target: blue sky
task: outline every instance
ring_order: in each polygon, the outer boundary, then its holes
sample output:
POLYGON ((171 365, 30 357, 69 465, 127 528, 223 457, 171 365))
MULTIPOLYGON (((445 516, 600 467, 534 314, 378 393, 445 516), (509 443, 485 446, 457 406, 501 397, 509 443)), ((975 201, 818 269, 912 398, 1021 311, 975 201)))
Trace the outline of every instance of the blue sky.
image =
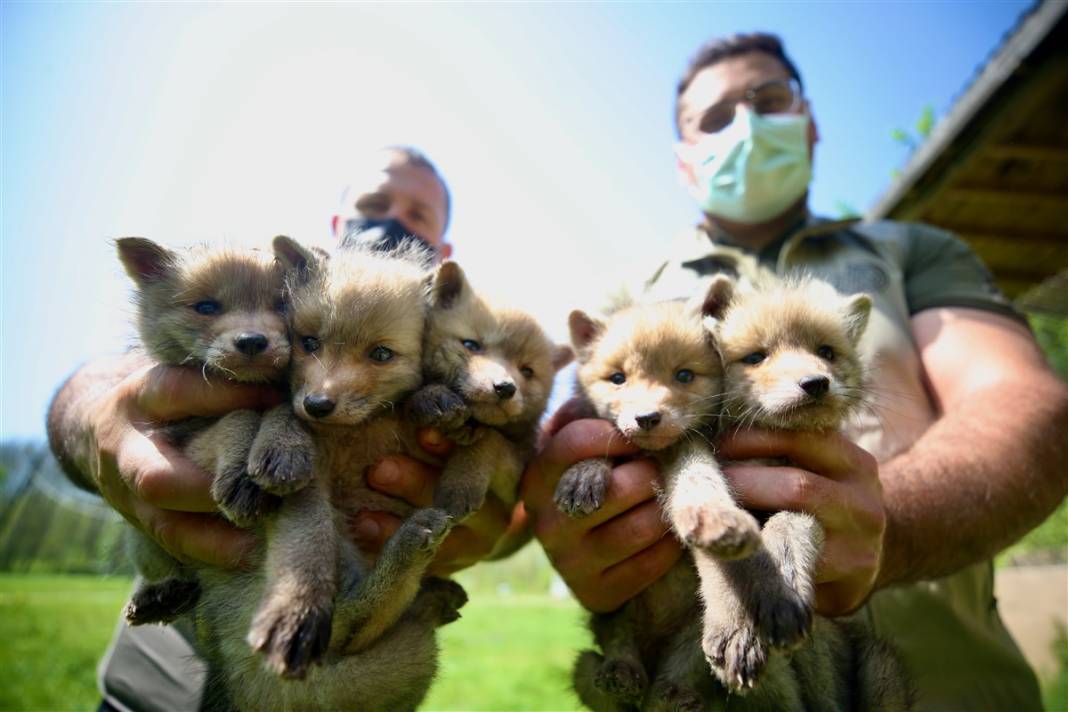
POLYGON ((53 389, 82 361, 130 343, 128 284, 108 240, 137 234, 172 243, 213 240, 256 243, 281 232, 309 242, 328 240, 329 217, 361 154, 383 144, 408 143, 422 147, 441 167, 454 194, 453 253, 477 286, 505 292, 535 312, 555 338, 565 339, 567 311, 599 304, 599 295, 625 277, 647 273, 666 243, 698 214, 673 175, 673 85, 693 51, 707 38, 737 30, 765 29, 780 34, 801 70, 823 140, 817 145, 812 207, 833 214, 839 201, 864 211, 885 190, 905 151, 889 138, 894 127, 910 128, 927 103, 941 116, 1030 2, 983 2, 448 5, 30 3, 0 3, 0 255, 2 310, 0 354, 0 438, 43 438, 45 410, 53 389))

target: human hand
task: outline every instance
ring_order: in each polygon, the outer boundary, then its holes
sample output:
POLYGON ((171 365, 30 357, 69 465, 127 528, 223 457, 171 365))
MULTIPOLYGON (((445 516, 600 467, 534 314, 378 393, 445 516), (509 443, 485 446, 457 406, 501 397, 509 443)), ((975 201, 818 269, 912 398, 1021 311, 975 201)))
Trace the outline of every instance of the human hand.
MULTIPOLYGON (((439 548, 434 562, 427 571, 432 575, 444 576, 468 567, 488 557, 494 550, 498 542, 509 528, 513 515, 512 510, 490 491, 481 508, 454 526, 439 548)), ((383 459, 370 468, 367 475, 368 484, 377 491, 400 499, 417 508, 433 506, 435 490, 441 469, 402 455, 394 455, 383 459)), ((380 511, 362 511, 354 518, 351 532, 361 550, 377 553, 402 522, 399 517, 380 511)), ((440 457, 447 457, 454 445, 436 429, 424 428, 419 430, 417 436, 420 446, 430 454, 440 457)))
POLYGON ((718 455, 724 459, 787 458, 791 464, 785 467, 742 464, 728 465, 724 470, 741 505, 749 509, 772 512, 786 510, 804 512, 814 515, 825 531, 825 540, 816 576, 815 610, 824 615, 841 615, 857 609, 871 594, 880 569, 886 524, 886 516, 878 464, 872 455, 836 432, 811 433, 762 431, 753 429, 725 434, 720 440, 718 455))
POLYGON ((652 460, 645 458, 630 461, 613 468, 607 485, 603 507, 582 518, 574 519, 559 511, 554 500, 555 489, 562 473, 573 464, 586 458, 634 455, 640 451, 631 444, 607 421, 582 418, 579 401, 570 400, 553 415, 546 427, 546 439, 537 455, 527 468, 521 483, 520 495, 534 535, 544 548, 550 560, 582 605, 593 612, 607 612, 618 608, 665 573, 681 555, 681 548, 661 516, 654 488, 659 469, 652 460))
POLYGON ((204 376, 200 370, 144 363, 124 378, 93 396, 89 413, 90 473, 100 495, 135 527, 147 534, 178 559, 231 568, 244 564, 256 541, 252 532, 239 529, 214 513, 217 508, 211 494, 212 475, 199 468, 159 432, 160 424, 195 416, 213 416, 244 408, 261 409, 279 402, 283 396, 269 387, 235 383, 204 376))

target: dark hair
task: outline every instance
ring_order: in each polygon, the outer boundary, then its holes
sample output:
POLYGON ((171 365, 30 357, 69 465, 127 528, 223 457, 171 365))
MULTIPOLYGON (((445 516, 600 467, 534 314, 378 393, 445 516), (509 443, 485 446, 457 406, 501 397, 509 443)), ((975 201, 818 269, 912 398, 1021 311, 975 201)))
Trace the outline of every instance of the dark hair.
POLYGON ((435 176, 444 191, 446 212, 443 233, 447 231, 451 216, 451 196, 447 183, 437 168, 423 152, 411 146, 403 145, 386 146, 383 150, 402 156, 404 163, 425 169, 435 176))
POLYGON ((757 33, 741 33, 713 39, 702 45, 692 59, 677 85, 675 107, 675 118, 676 130, 679 129, 680 98, 700 71, 726 59, 753 52, 760 52, 771 56, 778 60, 803 90, 803 81, 795 65, 785 53, 781 39, 774 34, 755 32, 757 33))

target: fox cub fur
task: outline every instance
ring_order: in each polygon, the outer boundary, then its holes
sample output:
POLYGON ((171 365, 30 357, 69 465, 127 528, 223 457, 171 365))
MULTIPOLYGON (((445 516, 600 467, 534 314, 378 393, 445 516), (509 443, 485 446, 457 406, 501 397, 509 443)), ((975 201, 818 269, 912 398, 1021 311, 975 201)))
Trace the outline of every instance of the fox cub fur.
MULTIPOLYGON (((709 444, 721 416, 728 424, 805 430, 838 427, 856 402, 863 386, 856 345, 866 323, 870 301, 865 295, 844 299, 824 284, 807 282, 737 294, 729 278, 715 277, 699 304, 665 303, 630 307, 602 321, 574 311, 569 322, 579 362, 579 392, 599 417, 611 420, 626 437, 661 461, 664 514, 689 553, 664 577, 617 612, 593 616, 592 627, 601 652, 584 651, 574 670, 575 688, 585 705, 597 710, 705 710, 725 705, 728 693, 745 693, 730 702, 740 710, 821 709, 908 709, 908 694, 902 671, 894 655, 857 624, 812 618, 813 577, 822 541, 820 526, 810 516, 784 512, 772 515, 763 526, 735 503, 709 444), (792 656, 772 652, 796 649, 792 656)), ((601 507, 610 463, 601 459, 579 462, 563 474, 555 496, 560 510, 579 517, 601 507)))
MULTIPOLYGON (((282 274, 269 252, 202 246, 173 251, 146 239, 130 237, 117 240, 118 256, 134 282, 138 329, 143 350, 159 364, 192 366, 204 372, 242 382, 267 382, 283 380, 291 352, 281 307, 282 274)), ((279 506, 279 496, 311 475, 311 463, 301 455, 311 450, 307 436, 295 424, 289 406, 279 406, 263 414, 249 410, 236 411, 217 419, 196 418, 165 427, 163 432, 183 446, 186 455, 213 475, 212 494, 224 516, 240 526, 250 526, 279 506)), ((143 579, 124 612, 129 624, 169 621, 194 606, 200 590, 195 572, 174 559, 148 537, 131 532, 131 551, 143 579)))

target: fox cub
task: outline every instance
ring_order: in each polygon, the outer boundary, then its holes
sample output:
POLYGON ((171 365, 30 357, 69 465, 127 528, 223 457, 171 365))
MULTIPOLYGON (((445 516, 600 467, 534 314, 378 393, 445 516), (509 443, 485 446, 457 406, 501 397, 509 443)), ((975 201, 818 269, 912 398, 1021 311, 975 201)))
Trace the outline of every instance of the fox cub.
POLYGON ((538 423, 550 395, 555 373, 573 358, 567 346, 554 347, 534 318, 521 311, 492 303, 472 289, 458 264, 447 262, 439 267, 432 291, 423 360, 425 385, 409 399, 408 411, 417 425, 439 427, 459 444, 446 463, 436 491, 435 506, 443 509, 456 523, 481 507, 487 492, 491 491, 507 506, 515 504, 521 471, 534 452, 538 423))
MULTIPOLYGON (((698 306, 672 303, 631 307, 602 322, 577 311, 570 316, 572 338, 579 360, 579 390, 599 416, 613 421, 622 433, 661 462, 665 516, 689 552, 666 576, 615 613, 593 616, 592 627, 601 652, 585 651, 578 658, 573 679, 582 702, 596 710, 702 710, 725 702, 727 693, 748 693, 732 701, 740 709, 841 709, 857 704, 884 709, 907 709, 907 691, 897 659, 857 625, 811 619, 813 577, 823 535, 811 516, 776 513, 763 525, 735 503, 708 443, 721 416, 729 423, 796 429, 836 428, 858 399, 863 379, 856 348, 871 302, 863 295, 846 300, 816 281, 737 294, 729 278, 716 277, 698 306), (791 657, 768 653, 797 647, 811 631, 815 634, 791 657)), ((577 463, 562 476, 556 497, 561 510, 579 517, 601 506, 610 463, 600 459, 577 463)))
POLYGON ((292 408, 312 433, 314 474, 308 485, 285 496, 277 512, 265 519, 265 547, 258 572, 204 571, 205 592, 197 609, 197 629, 229 704, 241 709, 349 709, 357 699, 361 710, 413 709, 427 692, 438 662, 435 628, 456 618, 467 596, 456 583, 422 577, 448 527, 448 516, 436 509, 417 510, 371 490, 363 479, 366 468, 389 453, 416 451, 413 434, 398 416, 401 401, 420 384, 422 348, 430 273, 415 253, 398 256, 353 249, 332 254, 305 248, 289 238, 277 237, 273 246, 285 275, 289 326, 293 348, 291 371, 292 408), (389 511, 405 518, 374 564, 352 545, 349 518, 368 507, 389 511))
MULTIPOLYGON (((143 350, 158 363, 171 366, 191 366, 209 374, 244 382, 269 382, 283 380, 291 352, 282 311, 282 273, 268 252, 202 246, 173 251, 141 237, 117 239, 118 256, 135 284, 138 332, 143 350)), ((307 435, 296 426, 289 406, 279 406, 263 414, 249 410, 236 411, 217 419, 196 418, 164 427, 164 433, 183 447, 185 454, 214 476, 211 492, 224 516, 240 526, 251 526, 279 505, 279 496, 308 479, 312 464, 303 456, 311 451, 307 435)), ((174 559, 145 535, 132 534, 131 547, 135 563, 143 579, 124 612, 130 624, 169 621, 194 606, 200 590, 195 572, 174 559)))

